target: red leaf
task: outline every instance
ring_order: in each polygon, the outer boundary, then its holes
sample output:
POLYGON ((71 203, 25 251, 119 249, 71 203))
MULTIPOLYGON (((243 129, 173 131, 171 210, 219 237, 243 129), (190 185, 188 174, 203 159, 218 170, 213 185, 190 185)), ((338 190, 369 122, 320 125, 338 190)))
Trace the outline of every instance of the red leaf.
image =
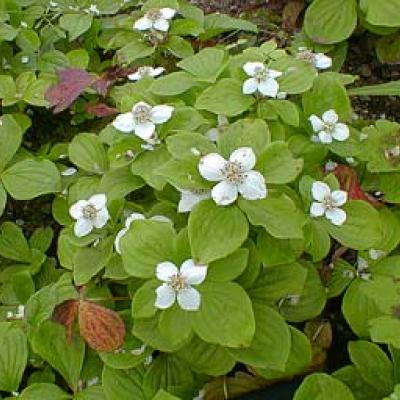
POLYGON ((109 89, 118 79, 124 78, 135 71, 135 68, 129 68, 117 66, 112 66, 105 71, 100 78, 99 78, 92 84, 92 88, 96 90, 100 94, 103 96, 106 96, 109 89))
POLYGON ((53 316, 54 320, 61 324, 65 326, 66 332, 67 342, 71 342, 72 338, 72 334, 73 324, 78 312, 78 308, 79 302, 78 300, 67 300, 56 307, 53 316))
POLYGON ((358 177, 356 173, 353 169, 346 165, 339 165, 335 168, 334 173, 338 180, 340 185, 341 189, 348 192, 349 199, 354 200, 362 200, 366 201, 375 206, 380 206, 383 204, 378 200, 364 191, 361 187, 358 177))
POLYGON ((66 110, 93 81, 93 79, 86 70, 76 69, 66 69, 58 71, 59 79, 59 83, 51 86, 47 89, 45 97, 50 103, 51 107, 54 107, 53 112, 56 113, 66 110))
POLYGON ((79 302, 79 322, 80 334, 86 341, 91 348, 97 351, 108 352, 114 351, 120 348, 124 341, 126 331, 124 323, 120 316, 116 312, 91 302, 83 300, 79 302))
POLYGON ((94 115, 98 117, 105 117, 117 114, 118 112, 117 108, 109 107, 107 104, 103 103, 97 103, 99 104, 92 105, 88 105, 87 109, 86 107, 86 112, 90 114, 94 115))

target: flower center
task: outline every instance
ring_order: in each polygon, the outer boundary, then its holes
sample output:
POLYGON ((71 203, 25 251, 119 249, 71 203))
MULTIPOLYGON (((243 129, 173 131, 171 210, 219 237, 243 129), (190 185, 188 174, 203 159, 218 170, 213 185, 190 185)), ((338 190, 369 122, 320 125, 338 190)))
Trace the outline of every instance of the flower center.
POLYGON ((335 128, 335 125, 337 124, 330 122, 324 122, 324 128, 327 132, 332 133, 335 128))
POLYGON ((143 67, 139 67, 138 70, 139 75, 143 77, 145 76, 149 76, 151 73, 151 69, 152 71, 151 67, 145 66, 141 66, 143 67))
POLYGON ((323 203, 326 209, 330 210, 334 208, 336 208, 336 206, 335 202, 330 195, 329 195, 325 197, 322 203, 323 203))
POLYGON ((161 13, 159 9, 151 9, 146 13, 147 19, 148 17, 151 21, 155 21, 160 19, 161 17, 161 13))
POLYGON ((237 162, 232 162, 228 161, 222 172, 224 173, 225 179, 231 183, 240 183, 243 181, 244 177, 244 173, 243 168, 241 164, 237 162))
POLYGON ((254 78, 259 82, 264 81, 268 78, 268 69, 260 66, 261 67, 256 67, 254 74, 254 78))
POLYGON ((134 119, 137 124, 141 124, 152 121, 151 120, 151 107, 150 107, 146 105, 140 105, 135 108, 135 109, 133 113, 134 119))
POLYGON ((307 61, 312 62, 314 62, 315 58, 314 52, 313 54, 310 50, 305 50, 300 52, 299 52, 296 57, 298 59, 307 61))
POLYGON ((170 279, 169 285, 177 292, 188 288, 189 285, 187 283, 185 278, 179 273, 176 274, 171 276, 170 279))
POLYGON ((93 220, 97 215, 98 211, 94 205, 90 204, 88 204, 83 208, 82 213, 85 219, 93 220))

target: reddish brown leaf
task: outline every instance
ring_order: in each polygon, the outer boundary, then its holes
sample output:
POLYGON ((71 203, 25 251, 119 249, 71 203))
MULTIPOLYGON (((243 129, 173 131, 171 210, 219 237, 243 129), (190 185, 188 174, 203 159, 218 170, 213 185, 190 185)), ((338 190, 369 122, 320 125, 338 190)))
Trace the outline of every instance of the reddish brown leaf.
POLYGON ((99 103, 94 105, 90 105, 86 108, 86 112, 93 115, 102 118, 100 117, 105 117, 117 114, 118 112, 119 111, 115 108, 111 107, 104 103, 99 103))
POLYGON ((73 324, 78 312, 78 308, 79 302, 78 300, 67 300, 56 307, 53 315, 53 319, 64 326, 66 330, 66 337, 68 342, 71 342, 72 338, 72 334, 73 324))
POLYGON ((118 79, 124 78, 135 71, 135 68, 129 68, 117 66, 112 66, 105 71, 100 78, 99 78, 92 84, 92 88, 96 90, 100 94, 103 96, 106 96, 109 89, 118 79))
POLYGON ((86 341, 91 348, 97 351, 110 352, 117 350, 122 346, 125 336, 125 326, 123 321, 116 312, 91 302, 83 300, 79 302, 79 320, 80 334, 86 341))
POLYGON ((339 165, 335 168, 334 173, 338 180, 340 185, 341 189, 347 191, 349 199, 354 200, 362 200, 366 201, 375 206, 379 206, 383 204, 378 200, 364 191, 361 187, 358 177, 356 173, 353 169, 346 165, 339 165))
POLYGON ((58 71, 59 79, 59 83, 56 84, 49 87, 45 96, 50 103, 50 107, 54 107, 53 112, 56 113, 66 110, 93 81, 93 79, 86 70, 76 69, 64 69, 58 71))

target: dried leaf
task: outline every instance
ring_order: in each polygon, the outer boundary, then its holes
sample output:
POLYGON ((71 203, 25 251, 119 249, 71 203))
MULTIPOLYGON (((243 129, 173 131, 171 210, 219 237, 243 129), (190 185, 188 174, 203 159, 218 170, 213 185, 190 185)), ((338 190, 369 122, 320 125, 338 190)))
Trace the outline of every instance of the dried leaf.
POLYGON ((106 96, 109 89, 118 79, 125 78, 136 70, 135 68, 129 68, 117 66, 112 66, 105 71, 100 78, 99 78, 92 84, 92 88, 96 91, 103 96, 106 96))
POLYGON ((66 330, 66 337, 68 342, 71 342, 72 338, 73 323, 78 312, 79 301, 74 299, 72 300, 68 300, 62 303, 55 308, 53 315, 53 319, 64 326, 66 330))
POLYGON ((340 184, 341 189, 348 192, 349 199, 354 200, 363 200, 368 202, 372 205, 376 206, 380 206, 383 204, 378 200, 364 191, 361 187, 358 177, 356 173, 353 169, 346 165, 339 165, 335 168, 334 173, 338 180, 340 184))
POLYGON ((106 117, 117 114, 118 112, 119 111, 115 108, 111 107, 104 103, 99 103, 94 105, 90 105, 86 108, 86 112, 93 115, 97 117, 106 117))
POLYGON ((110 352, 117 350, 122 346, 125 336, 125 326, 123 321, 119 315, 116 312, 88 301, 81 300, 79 303, 79 322, 80 334, 86 341, 91 348, 97 351, 110 352))
POLYGON ((49 102, 51 107, 54 107, 53 112, 58 113, 66 110, 93 81, 93 79, 86 70, 79 69, 64 69, 58 71, 59 79, 59 83, 55 84, 48 88, 45 97, 49 102))

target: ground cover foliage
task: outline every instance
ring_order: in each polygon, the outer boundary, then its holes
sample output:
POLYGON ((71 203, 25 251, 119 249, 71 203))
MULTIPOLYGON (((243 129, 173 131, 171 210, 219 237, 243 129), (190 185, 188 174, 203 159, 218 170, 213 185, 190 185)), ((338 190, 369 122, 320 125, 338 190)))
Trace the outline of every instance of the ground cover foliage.
POLYGON ((394 35, 400 24, 391 11, 400 7, 396 0, 387 0, 388 9, 376 8, 373 1, 341 1, 340 21, 330 18, 326 25, 320 17, 337 13, 330 2, 315 0, 305 12, 303 32, 284 49, 273 40, 254 41, 258 26, 247 20, 218 13, 207 14, 186 0, 108 1, 64 0, 0 0, 0 331, 0 398, 102 400, 227 399, 299 376, 306 376, 293 398, 297 400, 375 400, 400 398, 399 241, 400 124, 384 119, 363 121, 353 111, 351 95, 398 94, 398 81, 370 87, 354 87, 357 76, 339 72, 344 61, 340 49, 357 24, 357 6, 362 24, 391 27, 378 31, 394 35), (339 340, 343 357, 333 373, 328 374, 330 346, 339 340))

